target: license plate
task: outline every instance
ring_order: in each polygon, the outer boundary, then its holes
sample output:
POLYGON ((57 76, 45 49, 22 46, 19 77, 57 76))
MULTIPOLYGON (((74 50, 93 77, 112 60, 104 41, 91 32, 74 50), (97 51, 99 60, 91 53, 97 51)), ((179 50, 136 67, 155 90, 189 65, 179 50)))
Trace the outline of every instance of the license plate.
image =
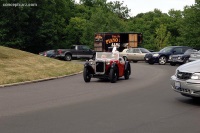
POLYGON ((180 89, 181 87, 181 83, 177 81, 175 83, 175 87, 176 89, 180 89))

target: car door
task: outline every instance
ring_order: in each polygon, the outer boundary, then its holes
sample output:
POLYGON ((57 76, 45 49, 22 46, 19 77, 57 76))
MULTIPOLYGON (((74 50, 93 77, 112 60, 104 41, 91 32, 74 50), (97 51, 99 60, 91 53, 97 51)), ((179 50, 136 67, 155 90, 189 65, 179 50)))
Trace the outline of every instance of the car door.
POLYGON ((82 46, 82 58, 92 58, 93 54, 92 50, 87 46, 82 46))
POLYGON ((137 48, 133 48, 132 53, 129 55, 132 57, 129 57, 133 60, 138 61, 140 59, 140 55, 141 53, 139 49, 137 48))

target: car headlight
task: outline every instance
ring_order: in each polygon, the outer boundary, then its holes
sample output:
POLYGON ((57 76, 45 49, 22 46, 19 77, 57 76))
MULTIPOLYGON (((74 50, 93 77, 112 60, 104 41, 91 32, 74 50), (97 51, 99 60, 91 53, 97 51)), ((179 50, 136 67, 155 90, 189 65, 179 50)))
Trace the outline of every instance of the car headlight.
POLYGON ((193 75, 192 73, 191 79, 196 80, 200 80, 200 73, 194 73, 193 75))
POLYGON ((178 57, 178 60, 182 59, 180 58, 182 57, 178 57))
POLYGON ((153 54, 153 57, 158 57, 160 55, 158 54, 153 54))
POLYGON ((172 59, 172 56, 169 56, 169 59, 172 59))

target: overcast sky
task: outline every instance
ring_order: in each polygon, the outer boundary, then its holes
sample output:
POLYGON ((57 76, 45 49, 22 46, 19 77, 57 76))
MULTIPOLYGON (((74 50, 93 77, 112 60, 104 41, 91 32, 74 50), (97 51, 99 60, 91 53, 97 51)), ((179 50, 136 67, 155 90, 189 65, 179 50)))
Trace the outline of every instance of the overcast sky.
MULTIPOLYGON (((130 10, 131 8, 131 12, 130 14, 131 16, 135 16, 140 13, 145 13, 151 11, 152 11, 156 8, 162 11, 162 13, 169 13, 167 12, 171 9, 177 10, 181 10, 182 11, 186 5, 189 6, 195 4, 195 0, 107 0, 107 2, 112 1, 124 1, 124 6, 128 5, 127 6, 130 10)), ((79 0, 74 0, 77 2, 79 2, 79 0)))
MULTIPOLYGON (((124 1, 124 6, 128 5, 127 6, 130 10, 131 8, 131 14, 129 15, 134 16, 140 13, 145 13, 151 11, 152 11, 156 8, 162 11, 162 13, 169 13, 167 12, 171 9, 178 10, 183 10, 186 5, 190 6, 194 4, 195 4, 195 0, 118 0, 119 1, 124 1)), ((117 1, 115 0, 106 0, 109 1, 117 1)))

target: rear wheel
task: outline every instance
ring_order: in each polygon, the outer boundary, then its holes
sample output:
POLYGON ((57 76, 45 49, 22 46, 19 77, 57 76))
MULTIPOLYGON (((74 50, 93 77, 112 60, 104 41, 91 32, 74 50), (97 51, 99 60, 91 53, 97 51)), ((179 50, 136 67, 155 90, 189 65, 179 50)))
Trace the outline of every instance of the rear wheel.
POLYGON ((117 74, 117 70, 114 68, 113 67, 110 71, 109 75, 110 81, 111 83, 115 83, 116 82, 118 78, 117 74))
POLYGON ((88 67, 84 68, 83 75, 85 83, 86 82, 90 82, 91 78, 91 76, 88 68, 86 68, 88 67))
POLYGON ((125 56, 123 57, 125 61, 128 61, 128 58, 125 56))
POLYGON ((161 65, 165 65, 167 61, 167 58, 165 56, 161 56, 159 59, 159 64, 161 65))
POLYGON ((127 79, 129 79, 130 73, 131 69, 130 71, 130 66, 125 70, 124 74, 124 78, 127 79))
POLYGON ((64 58, 66 62, 67 61, 71 61, 72 57, 70 54, 66 54, 64 58))

